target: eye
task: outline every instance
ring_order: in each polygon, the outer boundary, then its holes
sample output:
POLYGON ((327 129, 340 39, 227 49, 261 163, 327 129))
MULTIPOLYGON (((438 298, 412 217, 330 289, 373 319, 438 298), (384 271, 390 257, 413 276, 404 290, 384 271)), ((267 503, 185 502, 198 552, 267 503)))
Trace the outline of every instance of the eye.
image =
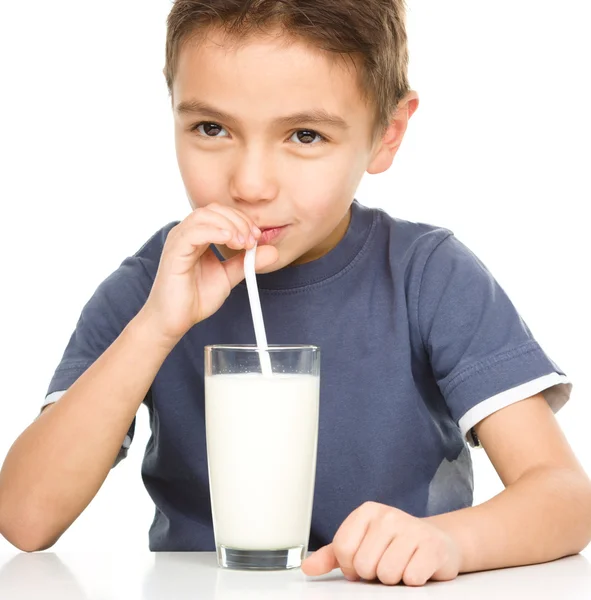
POLYGON ((318 133, 312 130, 298 130, 291 136, 290 140, 299 145, 316 145, 327 141, 325 137, 318 133))
POLYGON ((191 131, 197 131, 201 136, 213 138, 220 137, 227 137, 228 133, 222 126, 216 123, 212 122, 201 122, 191 127, 191 131), (225 132, 226 134, 220 135, 221 132, 225 132))

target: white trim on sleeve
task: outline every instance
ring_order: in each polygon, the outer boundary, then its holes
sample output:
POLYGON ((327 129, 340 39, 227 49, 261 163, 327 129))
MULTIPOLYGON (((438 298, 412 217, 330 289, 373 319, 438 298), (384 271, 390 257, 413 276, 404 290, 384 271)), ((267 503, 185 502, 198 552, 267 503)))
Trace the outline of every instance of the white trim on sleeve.
POLYGON ((474 446, 474 441, 471 434, 472 428, 485 418, 503 408, 542 392, 551 409, 555 413, 566 404, 570 396, 572 385, 566 376, 554 372, 525 383, 500 393, 481 402, 469 410, 459 421, 459 426, 463 436, 474 446))
POLYGON ((58 401, 66 392, 68 390, 64 390, 62 391, 57 391, 52 393, 45 397, 45 398, 41 406, 41 409, 48 405, 58 401))

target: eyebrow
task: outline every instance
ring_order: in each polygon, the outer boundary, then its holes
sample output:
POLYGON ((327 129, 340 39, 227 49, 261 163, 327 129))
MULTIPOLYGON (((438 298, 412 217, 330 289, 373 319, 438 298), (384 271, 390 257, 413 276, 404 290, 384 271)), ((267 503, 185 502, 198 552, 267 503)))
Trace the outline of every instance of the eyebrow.
MULTIPOLYGON (((303 123, 325 126, 330 126, 344 130, 350 127, 348 123, 342 118, 336 115, 332 115, 323 109, 314 109, 309 111, 304 111, 277 118, 273 121, 274 125, 283 126, 296 126, 303 123)), ((210 118, 228 123, 237 123, 236 119, 230 115, 219 110, 205 103, 195 100, 181 101, 176 107, 175 111, 180 115, 191 114, 198 113, 210 118)))

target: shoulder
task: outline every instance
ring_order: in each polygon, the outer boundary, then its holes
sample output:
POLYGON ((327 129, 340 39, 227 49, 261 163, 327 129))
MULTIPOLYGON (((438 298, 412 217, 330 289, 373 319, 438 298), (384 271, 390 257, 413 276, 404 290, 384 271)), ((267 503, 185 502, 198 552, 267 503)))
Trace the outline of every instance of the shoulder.
POLYGON ((85 308, 86 312, 95 308, 102 312, 107 304, 114 312, 121 312, 128 316, 136 311, 145 301, 153 284, 157 271, 164 244, 169 232, 179 222, 171 222, 158 230, 147 239, 137 251, 123 260, 117 269, 101 282, 85 308))
POLYGON ((423 269, 425 265, 432 255, 456 251, 453 247, 457 241, 452 230, 444 226, 417 221, 408 220, 392 216, 382 209, 372 208, 363 208, 373 213, 378 236, 382 244, 387 244, 387 254, 393 263, 399 266, 423 269))
POLYGON ((399 289, 403 289, 408 303, 415 307, 414 313, 419 313, 419 304, 436 306, 443 294, 450 295, 453 290, 465 299, 482 302, 486 296, 495 293, 495 281, 485 265, 464 243, 457 238, 452 230, 444 226, 394 217, 380 209, 369 209, 375 214, 376 238, 380 241, 374 247, 375 261, 386 262, 385 270, 392 274, 392 281, 399 281, 399 289))
POLYGON ((122 264, 122 266, 127 264, 134 265, 140 265, 154 278, 159 264, 165 242, 169 233, 180 221, 175 221, 169 223, 154 233, 132 256, 127 258, 122 264))
POLYGON ((166 239, 172 228, 178 224, 178 221, 169 223, 151 235, 135 253, 125 258, 118 268, 106 281, 126 279, 145 279, 153 283, 156 274, 166 239))

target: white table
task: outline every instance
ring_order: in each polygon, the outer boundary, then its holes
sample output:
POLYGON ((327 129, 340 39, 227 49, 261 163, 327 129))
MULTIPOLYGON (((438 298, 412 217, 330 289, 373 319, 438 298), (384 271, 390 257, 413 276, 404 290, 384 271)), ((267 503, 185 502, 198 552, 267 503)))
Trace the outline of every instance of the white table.
POLYGON ((361 598, 365 599, 380 598, 479 600, 548 599, 591 600, 591 563, 582 554, 542 565, 464 575, 451 582, 429 583, 422 588, 392 587, 374 583, 345 581, 338 570, 318 578, 308 578, 299 570, 276 572, 258 572, 228 571, 217 568, 215 555, 211 553, 143 553, 118 551, 111 555, 103 553, 70 553, 0 554, 0 600, 241 600, 265 598, 276 600, 302 599, 307 600, 361 598))

